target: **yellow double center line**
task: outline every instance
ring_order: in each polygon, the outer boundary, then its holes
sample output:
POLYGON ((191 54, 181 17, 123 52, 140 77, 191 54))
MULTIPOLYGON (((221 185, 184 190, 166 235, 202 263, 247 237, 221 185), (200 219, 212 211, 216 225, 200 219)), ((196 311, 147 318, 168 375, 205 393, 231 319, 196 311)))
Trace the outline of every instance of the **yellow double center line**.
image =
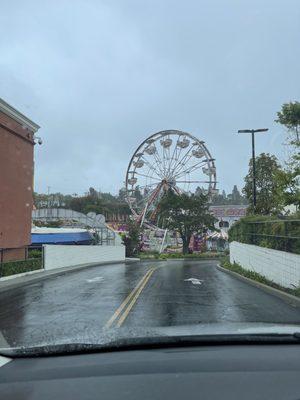
POLYGON ((132 308, 137 300, 140 294, 146 285, 156 268, 153 267, 147 272, 137 285, 121 304, 112 316, 104 326, 106 328, 111 328, 114 322, 118 319, 115 326, 119 327, 123 324, 129 313, 132 308))

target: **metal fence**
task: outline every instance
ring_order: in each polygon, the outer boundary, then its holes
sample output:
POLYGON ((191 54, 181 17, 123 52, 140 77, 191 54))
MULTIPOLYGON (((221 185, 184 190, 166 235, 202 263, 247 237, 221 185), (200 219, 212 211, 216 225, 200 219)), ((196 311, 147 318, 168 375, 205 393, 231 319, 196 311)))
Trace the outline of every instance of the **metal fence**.
POLYGON ((300 219, 276 219, 278 220, 260 221, 246 221, 250 226, 250 232, 245 233, 248 235, 250 244, 258 245, 275 249, 283 251, 296 253, 300 255, 300 219))

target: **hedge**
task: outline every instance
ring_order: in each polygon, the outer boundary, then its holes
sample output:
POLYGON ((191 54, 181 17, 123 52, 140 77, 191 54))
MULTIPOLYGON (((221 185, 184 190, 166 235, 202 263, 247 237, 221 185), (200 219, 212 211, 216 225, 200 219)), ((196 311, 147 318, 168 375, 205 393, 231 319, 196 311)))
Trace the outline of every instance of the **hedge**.
POLYGON ((34 258, 25 260, 17 261, 12 261, 8 262, 0 263, 0 277, 3 277, 21 273, 37 270, 42 268, 42 258, 34 258))
POLYGON ((271 216, 251 216, 245 217, 234 223, 228 232, 229 236, 229 241, 237 241, 243 243, 252 244, 273 249, 300 254, 300 216, 299 214, 292 217, 281 219, 275 218, 271 216))

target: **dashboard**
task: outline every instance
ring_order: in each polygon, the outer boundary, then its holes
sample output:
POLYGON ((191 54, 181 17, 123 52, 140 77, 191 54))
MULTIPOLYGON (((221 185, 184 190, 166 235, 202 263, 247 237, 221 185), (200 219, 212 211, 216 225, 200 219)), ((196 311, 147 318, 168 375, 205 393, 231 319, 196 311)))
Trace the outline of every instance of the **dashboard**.
POLYGON ((279 400, 290 399, 300 399, 300 345, 287 345, 224 345, 166 348, 143 350, 120 351, 60 356, 17 358, 0 367, 0 398, 6 400, 15 399, 39 400, 58 399, 70 400, 81 399, 141 399, 145 400, 162 399, 240 399, 246 400, 265 399, 279 400))

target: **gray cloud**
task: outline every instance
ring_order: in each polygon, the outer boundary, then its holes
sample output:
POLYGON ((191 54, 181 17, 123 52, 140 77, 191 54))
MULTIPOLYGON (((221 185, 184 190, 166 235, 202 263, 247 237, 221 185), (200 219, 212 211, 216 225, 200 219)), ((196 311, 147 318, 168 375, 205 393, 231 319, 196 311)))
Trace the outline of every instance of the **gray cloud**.
POLYGON ((188 1, 182 2, 154 0, 150 1, 12 1, 1 4, 0 27, 0 96, 41 125, 40 135, 44 138, 44 146, 36 148, 36 165, 35 180, 36 190, 45 192, 48 185, 54 191, 83 193, 90 185, 105 191, 116 192, 122 184, 129 159, 137 146, 147 135, 163 129, 184 129, 205 140, 217 163, 219 186, 228 190, 236 183, 241 187, 250 154, 250 138, 236 135, 237 129, 252 127, 270 127, 270 133, 257 137, 257 152, 268 151, 282 157, 283 132, 274 122, 275 114, 283 102, 300 98, 300 86, 298 81, 300 28, 300 5, 298 1, 255 0, 249 1, 188 1))

